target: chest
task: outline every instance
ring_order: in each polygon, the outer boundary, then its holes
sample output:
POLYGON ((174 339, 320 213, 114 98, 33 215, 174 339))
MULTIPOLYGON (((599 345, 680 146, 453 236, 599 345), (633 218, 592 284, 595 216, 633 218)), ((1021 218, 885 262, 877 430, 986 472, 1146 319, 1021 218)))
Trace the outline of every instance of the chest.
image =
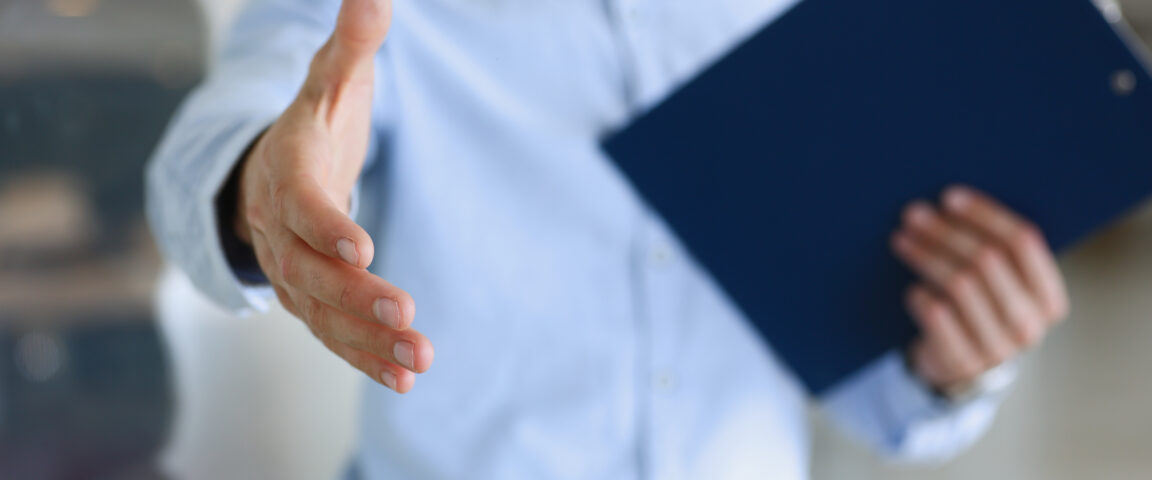
POLYGON ((788 9, 796 0, 514 0, 397 0, 394 7, 394 26, 388 43, 399 88, 407 89, 405 95, 419 95, 413 91, 438 92, 436 97, 421 100, 420 109, 440 98, 451 98, 453 112, 465 111, 470 102, 488 109, 497 107, 503 120, 524 120, 543 114, 545 123, 559 123, 567 127, 602 128, 655 103, 758 28, 788 9))

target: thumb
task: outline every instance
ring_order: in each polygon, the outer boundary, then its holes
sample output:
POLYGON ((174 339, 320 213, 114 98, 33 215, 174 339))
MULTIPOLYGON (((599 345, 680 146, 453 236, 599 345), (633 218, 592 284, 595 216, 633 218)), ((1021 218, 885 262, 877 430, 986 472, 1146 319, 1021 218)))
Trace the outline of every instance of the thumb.
POLYGON ((330 73, 342 80, 347 80, 364 72, 371 72, 375 55, 383 43, 390 27, 392 0, 343 0, 338 16, 335 29, 329 40, 327 47, 331 56, 326 63, 330 73))

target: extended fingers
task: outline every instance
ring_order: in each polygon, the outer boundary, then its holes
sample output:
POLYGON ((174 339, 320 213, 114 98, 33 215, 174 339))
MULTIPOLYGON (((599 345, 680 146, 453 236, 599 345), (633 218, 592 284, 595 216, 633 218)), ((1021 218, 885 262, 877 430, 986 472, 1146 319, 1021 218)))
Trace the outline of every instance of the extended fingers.
POLYGON ((429 340, 423 334, 411 329, 399 331, 368 322, 346 315, 299 291, 288 287, 276 286, 274 288, 278 297, 287 310, 304 321, 315 336, 323 340, 330 340, 378 357, 416 373, 422 373, 430 367, 434 356, 434 350, 429 340))
POLYGON ((338 311, 313 299, 297 300, 297 304, 316 335, 321 338, 328 338, 360 351, 369 353, 401 366, 416 373, 422 373, 430 367, 433 360, 434 352, 431 344, 427 338, 420 333, 411 329, 399 331, 345 315, 338 311))
POLYGON ((322 339, 325 346, 350 364, 378 382, 399 393, 407 393, 412 387, 416 377, 412 372, 387 361, 377 356, 351 347, 331 339, 322 339))
MULTIPOLYGON (((427 338, 415 330, 409 329, 398 330, 376 321, 366 321, 338 310, 315 296, 310 291, 293 286, 293 281, 306 287, 314 287, 318 285, 309 273, 298 273, 297 267, 308 271, 309 264, 292 266, 293 259, 289 257, 287 268, 281 267, 265 233, 256 232, 254 245, 263 268, 270 272, 275 293, 285 309, 305 322, 314 335, 328 343, 335 342, 354 350, 417 373, 425 372, 431 365, 434 355, 433 347, 427 338)), ((314 252, 310 252, 307 246, 297 240, 294 254, 332 263, 327 267, 345 269, 357 275, 371 275, 329 260, 314 252)), ((344 358, 379 381, 385 381, 369 370, 369 358, 357 354, 354 358, 344 358)), ((390 370, 396 378, 396 390, 403 392, 412 385, 392 367, 390 370)))
POLYGON ((275 273, 275 279, 303 292, 336 309, 363 319, 377 322, 395 329, 404 329, 411 325, 415 312, 414 302, 407 293, 368 271, 352 267, 317 252, 288 230, 281 229, 267 235, 271 243, 275 259, 272 268, 275 273))
MULTIPOLYGON (((415 379, 412 371, 371 353, 356 349, 331 337, 322 334, 319 326, 321 322, 313 322, 305 321, 314 335, 330 350, 374 380, 399 393, 405 393, 411 389, 415 379)), ((318 315, 318 304, 310 307, 306 306, 302 309, 297 304, 307 305, 307 298, 291 293, 284 287, 274 287, 277 296, 286 310, 301 318, 318 315), (296 296, 304 299, 298 303, 296 296)))

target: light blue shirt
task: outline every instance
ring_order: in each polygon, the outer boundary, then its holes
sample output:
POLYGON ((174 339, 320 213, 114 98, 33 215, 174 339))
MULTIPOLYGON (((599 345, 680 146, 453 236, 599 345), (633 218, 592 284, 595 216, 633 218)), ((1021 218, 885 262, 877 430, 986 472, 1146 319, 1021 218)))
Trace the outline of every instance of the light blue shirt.
MULTIPOLYGON (((660 220, 645 207, 597 146, 601 137, 655 103, 792 3, 784 0, 395 0, 393 28, 378 58, 373 145, 360 188, 358 218, 377 242, 373 271, 410 292, 419 306, 415 325, 436 345, 437 361, 408 395, 397 395, 374 383, 366 389, 356 463, 366 478, 584 478, 607 479, 751 478, 806 479, 810 450, 805 394, 798 382, 660 220)), ((268 288, 241 283, 222 255, 213 205, 215 195, 242 152, 295 96, 311 56, 332 30, 338 4, 332 0, 255 0, 240 17, 206 79, 179 111, 149 168, 148 212, 163 252, 215 301, 238 312, 267 306, 268 288)), ((846 431, 897 459, 935 461, 951 457, 979 437, 992 419, 1001 393, 985 395, 960 405, 945 405, 916 382, 894 351, 820 399, 825 412, 846 431)))

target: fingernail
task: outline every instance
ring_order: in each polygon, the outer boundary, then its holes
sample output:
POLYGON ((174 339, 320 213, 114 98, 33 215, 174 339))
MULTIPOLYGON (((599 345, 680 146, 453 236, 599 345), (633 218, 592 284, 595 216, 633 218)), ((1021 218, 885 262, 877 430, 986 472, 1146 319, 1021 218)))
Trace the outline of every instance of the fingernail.
POLYGON ((385 298, 378 298, 373 305, 374 314, 378 321, 385 325, 395 329, 401 329, 401 319, 397 303, 393 300, 385 298))
POLYGON ((398 341, 394 347, 394 357, 401 365, 411 370, 414 370, 414 344, 407 341, 398 341))
POLYGON ((389 388, 395 390, 396 390, 397 380, 395 375, 389 371, 385 370, 386 371, 381 372, 380 377, 381 382, 389 388))
POLYGON ((923 204, 915 204, 909 208, 908 217, 909 222, 915 225, 926 225, 931 217, 930 208, 923 204))
POLYGON ((945 195, 945 205, 955 211, 961 211, 967 208, 971 201, 971 196, 969 192, 962 187, 953 187, 945 195))
POLYGON ((347 238, 342 238, 337 241, 337 250, 341 258, 346 262, 354 266, 358 266, 359 255, 354 242, 347 238))

